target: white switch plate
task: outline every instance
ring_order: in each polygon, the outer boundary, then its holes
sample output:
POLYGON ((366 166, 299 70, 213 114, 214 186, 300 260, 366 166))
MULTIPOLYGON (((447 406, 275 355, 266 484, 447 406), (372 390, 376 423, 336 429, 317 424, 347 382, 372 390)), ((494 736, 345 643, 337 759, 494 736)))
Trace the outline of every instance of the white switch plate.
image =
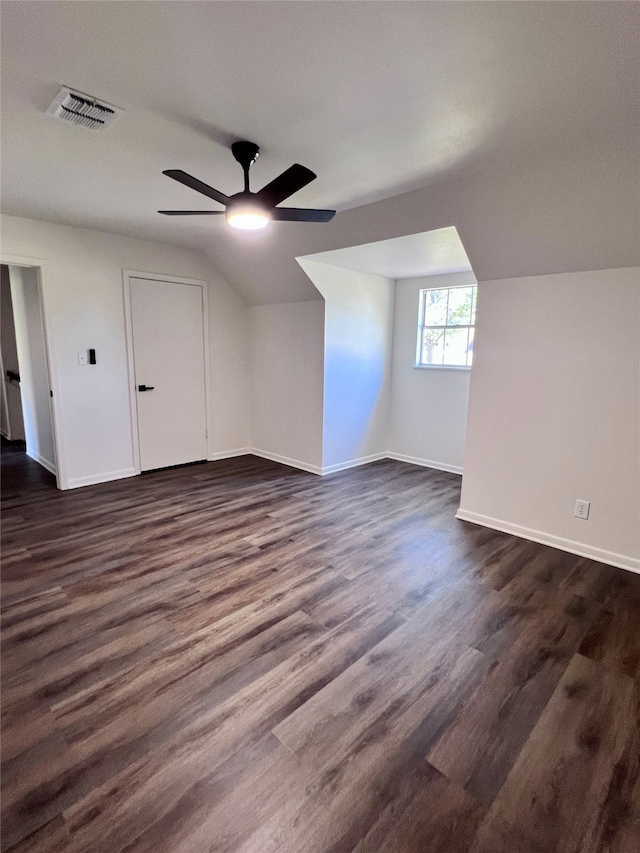
POLYGON ((589 501, 580 500, 576 500, 574 515, 576 517, 585 520, 587 520, 589 516, 590 505, 589 501))
POLYGON ((88 355, 86 351, 82 351, 84 352, 78 352, 77 354, 78 360, 78 364, 81 365, 87 365, 88 363, 88 355))

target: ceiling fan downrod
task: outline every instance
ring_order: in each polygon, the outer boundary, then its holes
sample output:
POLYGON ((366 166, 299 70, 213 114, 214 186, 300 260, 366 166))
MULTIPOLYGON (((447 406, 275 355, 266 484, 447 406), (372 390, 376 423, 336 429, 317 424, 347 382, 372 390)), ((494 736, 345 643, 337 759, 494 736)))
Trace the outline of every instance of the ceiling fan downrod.
POLYGON ((231 147, 232 153, 237 162, 239 162, 243 170, 244 176, 244 191, 249 193, 249 171, 251 166, 258 158, 260 149, 257 144, 247 141, 238 141, 233 143, 231 147))

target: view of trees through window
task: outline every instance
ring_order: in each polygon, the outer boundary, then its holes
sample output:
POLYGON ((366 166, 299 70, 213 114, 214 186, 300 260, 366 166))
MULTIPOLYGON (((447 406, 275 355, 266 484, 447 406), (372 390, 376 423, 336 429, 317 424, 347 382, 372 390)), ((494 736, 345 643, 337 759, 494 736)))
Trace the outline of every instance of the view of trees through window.
POLYGON ((470 367, 472 363, 477 286, 469 286, 421 290, 420 295, 420 320, 418 346, 418 364, 422 366, 443 366, 470 367))

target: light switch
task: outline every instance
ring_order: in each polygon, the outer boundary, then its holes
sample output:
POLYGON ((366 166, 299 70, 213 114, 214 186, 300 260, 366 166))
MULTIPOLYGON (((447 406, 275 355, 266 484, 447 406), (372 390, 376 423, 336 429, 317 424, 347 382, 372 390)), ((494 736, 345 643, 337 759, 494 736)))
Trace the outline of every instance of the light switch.
POLYGON ((88 363, 88 356, 87 351, 82 351, 77 353, 78 360, 78 364, 81 365, 87 365, 88 363))

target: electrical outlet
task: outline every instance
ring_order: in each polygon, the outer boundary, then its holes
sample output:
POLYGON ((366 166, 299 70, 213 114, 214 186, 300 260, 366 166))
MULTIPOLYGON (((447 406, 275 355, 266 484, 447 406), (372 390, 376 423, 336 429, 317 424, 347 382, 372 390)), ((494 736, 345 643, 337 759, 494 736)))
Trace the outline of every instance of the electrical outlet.
POLYGON ((589 516, 590 505, 589 501, 580 500, 576 500, 574 514, 575 517, 580 519, 587 520, 589 516))

